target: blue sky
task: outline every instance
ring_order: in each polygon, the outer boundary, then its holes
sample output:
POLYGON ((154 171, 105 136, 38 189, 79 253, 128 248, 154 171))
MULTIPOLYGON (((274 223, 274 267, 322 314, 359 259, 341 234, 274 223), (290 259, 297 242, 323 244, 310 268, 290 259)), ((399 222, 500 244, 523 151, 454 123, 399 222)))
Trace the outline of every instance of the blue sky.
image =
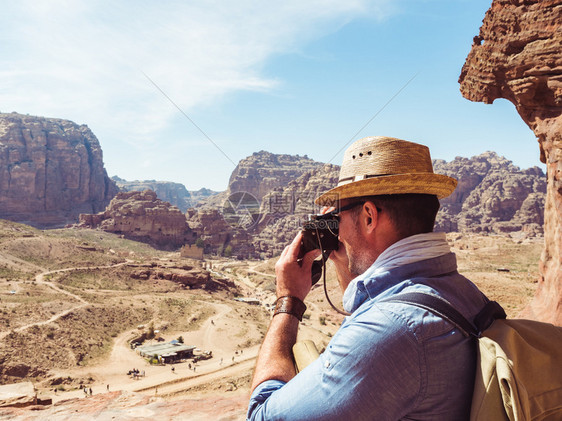
POLYGON ((387 135, 426 144, 434 157, 449 161, 458 156, 470 157, 492 149, 523 168, 541 164, 536 139, 509 102, 500 99, 491 105, 470 102, 461 96, 458 83, 459 73, 492 0, 321 0, 272 2, 264 1, 83 1, 57 0, 13 2, 1 0, 3 12, 0 21, 0 110, 68 119, 89 126, 100 141, 108 174, 128 179, 152 179, 182 182, 190 191, 204 187, 223 191, 236 162, 256 151, 306 155, 318 161, 340 164, 346 143, 370 135, 387 135))

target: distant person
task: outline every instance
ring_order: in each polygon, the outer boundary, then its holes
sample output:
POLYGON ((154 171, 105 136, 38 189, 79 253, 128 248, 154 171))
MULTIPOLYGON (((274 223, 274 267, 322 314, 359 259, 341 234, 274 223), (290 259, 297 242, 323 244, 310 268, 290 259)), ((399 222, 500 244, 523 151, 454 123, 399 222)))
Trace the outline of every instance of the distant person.
POLYGON ((108 392, 110 388, 108 383, 106 387, 106 388, 108 392))
POLYGON ((464 420, 469 418, 476 367, 476 348, 473 339, 465 336, 455 325, 417 306, 385 300, 407 292, 420 292, 443 297, 470 321, 488 301, 475 285, 458 273, 455 255, 451 252, 444 233, 433 233, 433 226, 440 205, 438 199, 450 195, 456 186, 456 180, 433 172, 429 149, 422 145, 388 137, 367 137, 352 144, 345 153, 337 187, 316 199, 318 204, 337 207, 331 213, 339 219, 339 249, 330 253, 343 294, 343 307, 349 315, 318 359, 296 375, 291 350, 297 338, 298 325, 307 307, 303 302, 310 290, 312 261, 320 255, 320 250, 309 251, 300 262, 301 232, 283 251, 276 265, 276 287, 277 299, 273 317, 258 356, 252 384, 252 392, 247 415, 249 420, 464 420))

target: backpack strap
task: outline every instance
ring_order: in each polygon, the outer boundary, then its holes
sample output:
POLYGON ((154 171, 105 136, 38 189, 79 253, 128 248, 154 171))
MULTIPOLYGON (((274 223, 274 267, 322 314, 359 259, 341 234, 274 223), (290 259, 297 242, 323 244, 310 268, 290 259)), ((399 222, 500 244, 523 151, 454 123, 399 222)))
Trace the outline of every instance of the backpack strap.
POLYGON ((433 294, 420 292, 408 292, 399 294, 390 298, 381 301, 383 302, 398 302, 417 306, 425 309, 455 325, 464 335, 479 338, 484 330, 496 319, 506 318, 505 310, 495 301, 488 301, 483 308, 474 319, 474 324, 469 321, 445 299, 439 296, 433 294))

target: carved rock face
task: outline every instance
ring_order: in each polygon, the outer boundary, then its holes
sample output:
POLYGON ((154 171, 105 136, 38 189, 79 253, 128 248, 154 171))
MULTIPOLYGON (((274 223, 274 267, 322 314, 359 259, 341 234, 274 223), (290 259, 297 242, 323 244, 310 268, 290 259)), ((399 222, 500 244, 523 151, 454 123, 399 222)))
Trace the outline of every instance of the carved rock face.
POLYGON ((515 105, 520 116, 536 135, 539 142, 541 161, 547 164, 547 193, 544 222, 545 226, 545 247, 540 263, 541 277, 535 298, 526 311, 525 316, 562 325, 562 126, 562 0, 494 0, 484 19, 483 24, 464 65, 459 79, 462 94, 469 100, 491 103, 498 98, 505 98, 515 105))
POLYGON ((100 145, 97 139, 87 126, 79 125, 67 120, 28 116, 15 113, 0 114, 0 217, 41 227, 61 226, 76 221, 80 212, 98 212, 103 210, 118 190, 114 182, 108 177, 103 165, 102 153, 100 145))
POLYGON ((80 214, 80 225, 84 227, 99 228, 105 231, 121 234, 125 237, 142 241, 146 241, 160 248, 167 249, 176 249, 185 244, 192 244, 195 240, 195 235, 189 227, 185 216, 178 208, 158 199, 155 192, 148 190, 141 192, 120 192, 112 200, 104 212, 97 214, 80 214))
POLYGON ((284 185, 300 176, 305 172, 323 165, 321 163, 313 161, 306 156, 302 157, 298 156, 274 154, 264 151, 260 151, 240 161, 231 175, 229 182, 229 193, 246 192, 251 194, 260 200, 273 189, 284 185))

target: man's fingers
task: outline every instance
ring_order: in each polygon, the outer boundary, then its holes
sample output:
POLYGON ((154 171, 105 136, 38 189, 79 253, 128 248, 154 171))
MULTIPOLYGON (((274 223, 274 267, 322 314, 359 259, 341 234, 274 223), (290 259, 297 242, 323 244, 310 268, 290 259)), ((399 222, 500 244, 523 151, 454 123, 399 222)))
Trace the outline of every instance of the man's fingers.
POLYGON ((300 250, 302 238, 302 231, 297 234, 297 235, 293 240, 291 244, 288 247, 287 254, 290 259, 296 261, 300 250))
POLYGON ((332 206, 333 207, 329 207, 325 206, 321 209, 320 213, 323 214, 325 214, 332 211, 336 209, 336 208, 332 206))
POLYGON ((321 251, 318 249, 314 249, 309 252, 303 257, 302 262, 302 267, 305 268, 312 267, 312 263, 315 259, 321 255, 321 251))
POLYGON ((280 256, 280 259, 284 257, 287 253, 289 248, 289 245, 287 245, 283 250, 280 256))

